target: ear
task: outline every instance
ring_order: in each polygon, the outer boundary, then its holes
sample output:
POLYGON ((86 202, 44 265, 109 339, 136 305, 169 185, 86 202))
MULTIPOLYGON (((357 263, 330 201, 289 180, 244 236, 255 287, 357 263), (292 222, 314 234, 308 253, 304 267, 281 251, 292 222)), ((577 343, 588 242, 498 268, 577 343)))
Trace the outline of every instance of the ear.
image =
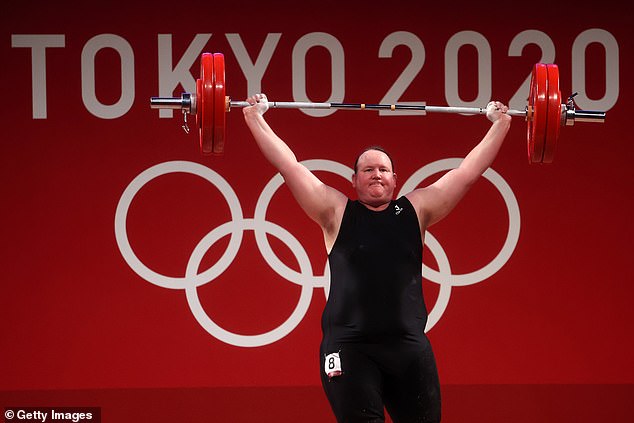
POLYGON ((352 187, 356 189, 356 179, 357 175, 356 172, 352 174, 352 187))

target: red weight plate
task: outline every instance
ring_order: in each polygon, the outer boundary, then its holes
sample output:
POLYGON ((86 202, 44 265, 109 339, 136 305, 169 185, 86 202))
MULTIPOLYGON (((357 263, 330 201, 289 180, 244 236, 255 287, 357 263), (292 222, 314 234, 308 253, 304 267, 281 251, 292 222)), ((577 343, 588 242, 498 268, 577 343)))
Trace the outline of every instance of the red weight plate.
POLYGON ((213 147, 213 154, 220 155, 224 153, 225 137, 225 122, 226 118, 225 103, 225 74, 224 55, 221 53, 213 53, 214 69, 214 124, 213 147))
POLYGON ((561 100, 561 95, 559 87, 559 73, 557 65, 550 63, 547 67, 547 84, 548 112, 546 126, 546 133, 544 143, 544 148, 542 160, 543 163, 552 163, 554 158, 555 151, 560 132, 562 107, 561 100))
POLYGON ((530 116, 527 122, 528 154, 529 163, 535 163, 542 162, 544 146, 544 141, 546 133, 546 125, 548 104, 547 91, 547 68, 545 64, 537 63, 534 67, 532 73, 530 87, 529 102, 530 116))
POLYGON ((200 72, 201 86, 201 95, 197 99, 197 107, 200 111, 201 115, 201 119, 199 127, 200 148, 202 154, 207 155, 213 153, 214 133, 214 65, 212 53, 203 53, 201 57, 201 68, 200 72))

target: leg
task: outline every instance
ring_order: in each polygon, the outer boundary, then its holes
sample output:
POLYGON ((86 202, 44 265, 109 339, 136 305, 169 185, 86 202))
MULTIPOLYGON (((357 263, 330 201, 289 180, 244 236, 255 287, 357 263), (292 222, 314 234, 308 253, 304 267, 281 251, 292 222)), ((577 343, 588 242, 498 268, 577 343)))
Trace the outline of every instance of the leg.
POLYGON ((383 403, 381 396, 381 386, 382 378, 379 370, 374 361, 365 353, 362 346, 347 345, 342 347, 340 354, 341 360, 342 374, 329 380, 324 371, 324 356, 334 351, 322 351, 320 355, 320 369, 322 385, 335 415, 339 423, 384 423, 383 403))
POLYGON ((409 347, 398 347, 388 352, 391 368, 386 371, 385 382, 385 401, 387 410, 395 423, 440 423, 441 412, 440 388, 436 365, 432 350, 428 345, 425 349, 409 347))

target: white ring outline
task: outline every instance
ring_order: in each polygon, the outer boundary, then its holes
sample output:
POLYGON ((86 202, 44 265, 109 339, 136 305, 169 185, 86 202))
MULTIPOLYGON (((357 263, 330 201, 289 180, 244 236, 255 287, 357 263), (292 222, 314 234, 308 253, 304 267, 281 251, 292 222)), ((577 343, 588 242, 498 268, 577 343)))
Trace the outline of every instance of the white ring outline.
POLYGON ((208 283, 226 270, 237 254, 242 240, 243 232, 233 231, 227 250, 213 266, 205 271, 192 277, 171 277, 160 274, 147 267, 135 254, 129 242, 127 234, 127 215, 132 201, 141 188, 150 181, 160 176, 171 173, 187 173, 202 177, 210 182, 220 190, 229 205, 232 221, 239 221, 243 219, 240 204, 237 196, 226 180, 212 169, 196 163, 184 161, 172 161, 162 163, 148 168, 131 181, 123 193, 117 206, 115 214, 115 235, 118 246, 124 258, 128 264, 139 276, 153 284, 164 288, 175 289, 183 289, 191 285, 200 286, 208 283))
MULTIPOLYGON (((440 319, 444 313, 448 305, 452 289, 451 280, 451 270, 447 255, 438 241, 428 231, 426 234, 423 248, 426 245, 435 258, 439 268, 438 273, 443 276, 439 283, 440 289, 432 310, 428 314, 425 329, 425 333, 429 332, 440 319), (437 254, 434 250, 438 250, 442 254, 437 254)), ((425 279, 425 264, 421 270, 423 279, 425 279)))
MULTIPOLYGON (((271 344, 281 339, 294 330, 304 317, 310 305, 313 291, 311 287, 305 284, 301 284, 300 298, 295 308, 289 317, 282 324, 268 332, 255 335, 242 335, 230 332, 216 324, 208 315, 202 306, 197 294, 197 287, 189 285, 186 289, 186 295, 189 306, 198 323, 211 335, 226 343, 242 347, 256 347, 271 344)), ((258 232, 264 224, 264 230, 285 242, 289 249, 295 253, 295 248, 300 247, 301 254, 296 256, 302 272, 312 271, 311 262, 303 247, 296 238, 285 229, 271 222, 258 222, 253 219, 245 219, 240 222, 228 222, 219 226, 202 239, 196 247, 187 265, 186 276, 191 277, 195 276, 199 265, 206 252, 216 241, 229 233, 234 233, 235 229, 231 231, 232 226, 242 230, 249 229, 258 232)))
MULTIPOLYGON (((463 274, 452 274, 450 282, 451 286, 466 286, 481 282, 499 271, 511 256, 519 240, 520 228, 520 214, 518 202, 511 188, 499 174, 489 167, 482 176, 489 180, 500 192, 506 204, 509 216, 509 230, 505 241, 500 251, 494 259, 482 268, 475 271, 463 274)), ((433 162, 416 171, 405 183, 400 190, 399 195, 403 192, 409 192, 416 189, 417 185, 429 176, 445 170, 458 168, 463 159, 459 158, 449 158, 433 162)), ((439 272, 424 265, 423 275, 430 280, 437 283, 442 283, 442 278, 439 272)), ((430 234, 426 232, 426 238, 430 234)))

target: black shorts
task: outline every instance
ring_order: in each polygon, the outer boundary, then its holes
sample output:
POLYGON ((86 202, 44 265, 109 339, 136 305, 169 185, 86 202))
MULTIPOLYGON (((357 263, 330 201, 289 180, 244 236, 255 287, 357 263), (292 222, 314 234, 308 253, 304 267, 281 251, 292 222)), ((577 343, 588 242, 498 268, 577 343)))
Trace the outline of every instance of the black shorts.
POLYGON ((327 350, 322 345, 320 357, 320 369, 322 384, 333 411, 339 423, 368 422, 384 422, 384 406, 394 423, 424 422, 435 423, 440 422, 441 412, 440 389, 437 368, 431 347, 427 341, 426 345, 396 344, 343 344, 334 350, 327 350), (333 352, 339 352, 342 374, 329 379, 324 370, 325 356, 333 352))

